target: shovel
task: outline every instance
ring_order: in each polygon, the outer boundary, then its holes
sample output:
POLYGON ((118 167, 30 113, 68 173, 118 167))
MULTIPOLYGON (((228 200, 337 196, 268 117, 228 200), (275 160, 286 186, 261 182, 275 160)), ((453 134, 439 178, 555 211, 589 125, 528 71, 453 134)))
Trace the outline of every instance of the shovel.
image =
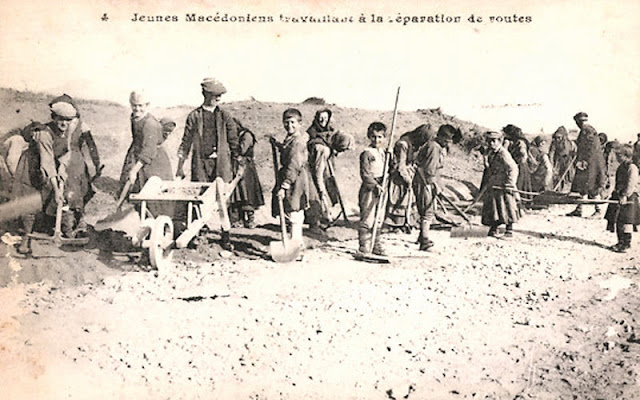
POLYGON ((115 212, 109 215, 102 219, 98 220, 94 226, 95 231, 101 231, 112 227, 116 223, 122 220, 133 211, 131 208, 129 208, 122 210, 122 205, 128 193, 131 188, 132 184, 128 179, 116 203, 115 212))
MULTIPOLYGON (((298 243, 292 243, 289 239, 286 230, 284 209, 283 200, 278 196, 279 217, 280 219, 281 235, 282 241, 274 241, 270 242, 270 253, 273 260, 277 263, 287 263, 296 260, 298 257, 301 249, 298 243)), ((271 144, 274 170, 276 181, 277 182, 278 169, 279 165, 278 156, 278 150, 275 143, 272 140, 271 144)))
POLYGON ((286 231, 284 208, 282 198, 278 197, 279 214, 281 231, 281 235, 282 241, 274 241, 270 242, 270 253, 273 260, 277 263, 286 263, 294 261, 298 258, 300 251, 300 245, 290 240, 286 231))

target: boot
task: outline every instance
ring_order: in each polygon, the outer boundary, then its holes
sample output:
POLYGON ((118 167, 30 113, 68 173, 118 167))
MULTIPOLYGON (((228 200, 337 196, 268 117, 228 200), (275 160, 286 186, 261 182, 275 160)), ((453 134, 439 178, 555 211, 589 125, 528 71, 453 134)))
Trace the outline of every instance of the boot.
POLYGON ((582 215, 582 205, 580 204, 578 204, 575 210, 565 215, 568 216, 581 217, 582 215))
POLYGON ((32 253, 31 244, 31 239, 28 235, 32 233, 35 222, 35 215, 31 214, 21 217, 21 218, 24 231, 24 235, 22 236, 21 241, 17 249, 17 253, 25 255, 29 255, 32 253))
POLYGON ((387 255, 382 247, 381 242, 381 235, 378 233, 375 238, 374 243, 373 249, 372 253, 376 255, 382 256, 386 256, 387 255))
POLYGON ((368 228, 360 228, 358 229, 359 249, 359 253, 364 254, 365 254, 369 253, 371 241, 371 234, 368 228))
POLYGON ((252 210, 246 210, 245 213, 244 227, 249 229, 253 229, 256 227, 255 218, 255 212, 252 210))
POLYGON ((221 246, 224 250, 229 251, 233 251, 234 248, 231 242, 230 237, 230 232, 228 231, 221 231, 221 246))
POLYGON ((601 210, 598 204, 596 204, 595 207, 594 213, 592 214, 590 218, 595 219, 600 218, 602 214, 601 211, 601 210))
POLYGON ((21 239, 21 241, 17 249, 16 250, 19 254, 28 255, 32 254, 31 243, 31 238, 29 237, 25 234, 21 239))
POLYGON ((428 251, 435 244, 428 238, 428 234, 430 225, 430 221, 420 221, 420 232, 418 241, 419 245, 419 251, 428 251))

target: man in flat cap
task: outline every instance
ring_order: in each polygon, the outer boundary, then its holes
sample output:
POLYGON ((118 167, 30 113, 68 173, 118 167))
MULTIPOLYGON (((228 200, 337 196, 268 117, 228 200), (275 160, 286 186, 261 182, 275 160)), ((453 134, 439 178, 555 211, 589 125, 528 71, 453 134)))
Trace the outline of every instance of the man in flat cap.
MULTIPOLYGON (((574 120, 580 131, 576 141, 577 149, 575 164, 575 175, 572 184, 571 191, 579 193, 583 196, 593 199, 598 198, 604 192, 606 184, 605 162, 602 145, 597 131, 590 125, 586 123, 588 116, 585 112, 579 112, 574 116, 574 120)), ((578 204, 575 210, 568 214, 568 216, 582 216, 582 205, 578 204)), ((596 204, 594 213, 592 217, 599 217, 601 213, 599 206, 596 204)))
POLYGON ((50 108, 52 121, 46 125, 47 129, 42 131, 37 139, 40 161, 40 167, 44 176, 46 192, 44 206, 44 210, 48 216, 55 216, 57 204, 61 201, 66 206, 63 213, 61 223, 62 233, 68 237, 79 237, 87 234, 87 226, 84 220, 84 207, 92 197, 94 193, 91 183, 101 171, 101 164, 97 148, 89 127, 81 119, 75 102, 69 95, 65 94, 54 99, 50 104, 50 108))
MULTIPOLYGON (((205 78, 201 84, 204 100, 201 106, 190 112, 186 120, 184 134, 178 152, 178 164, 176 176, 184 178, 183 164, 191 152, 191 180, 201 182, 213 182, 217 177, 221 177, 227 183, 232 181, 234 172, 233 167, 234 162, 242 163, 238 156, 239 142, 237 126, 231 115, 219 107, 222 94, 226 93, 226 89, 222 83, 213 78, 205 78)), ((231 251, 233 247, 230 240, 229 227, 223 226, 221 234, 221 245, 223 249, 231 251)))

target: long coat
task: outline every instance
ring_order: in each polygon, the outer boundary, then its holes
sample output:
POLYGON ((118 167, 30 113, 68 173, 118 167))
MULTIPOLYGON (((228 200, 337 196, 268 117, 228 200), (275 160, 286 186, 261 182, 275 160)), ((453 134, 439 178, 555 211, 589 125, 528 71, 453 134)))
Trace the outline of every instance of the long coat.
POLYGON ((576 142, 577 146, 576 161, 575 163, 576 169, 571 191, 579 193, 583 195, 595 196, 599 194, 604 190, 606 183, 605 163, 603 151, 597 131, 590 125, 584 124, 579 134, 576 142))
POLYGON ((565 128, 557 130, 550 145, 549 152, 549 158, 553 166, 553 184, 559 187, 560 190, 569 190, 575 174, 575 165, 571 162, 576 152, 576 143, 569 139, 566 132, 565 128))
POLYGON ((51 177, 61 177, 65 182, 64 195, 70 208, 83 213, 85 204, 92 198, 94 193, 91 183, 97 172, 100 165, 100 161, 97 149, 89 128, 81 119, 75 119, 75 126, 70 126, 69 132, 60 132, 53 121, 46 125, 46 130, 40 131, 36 141, 38 145, 40 165, 44 180, 42 189, 45 200, 44 208, 47 215, 55 215, 56 205, 53 188, 50 181, 51 177))
POLYGON ((218 106, 213 110, 216 141, 216 158, 211 158, 211 154, 205 154, 204 141, 206 135, 212 133, 204 131, 204 113, 208 112, 202 106, 189 113, 186 120, 184 134, 178 152, 178 157, 185 159, 191 151, 191 181, 213 181, 216 177, 220 177, 226 182, 230 182, 233 178, 233 161, 238 152, 238 128, 231 115, 218 106))
POLYGON ((516 184, 518 175, 518 166, 511 156, 507 149, 501 147, 496 151, 490 153, 488 157, 488 165, 486 168, 484 178, 486 181, 487 188, 485 192, 482 213, 482 224, 489 226, 512 223, 519 219, 519 211, 514 194, 506 190, 500 189, 494 189, 494 186, 510 188, 516 188, 516 184))
POLYGON ((284 211, 288 213, 306 210, 309 206, 310 190, 309 174, 307 167, 307 159, 308 157, 306 144, 308 135, 300 133, 286 137, 280 148, 280 167, 277 174, 275 186, 272 195, 272 215, 275 217, 279 215, 279 211, 276 193, 282 188, 286 189, 286 194, 284 200, 284 211))

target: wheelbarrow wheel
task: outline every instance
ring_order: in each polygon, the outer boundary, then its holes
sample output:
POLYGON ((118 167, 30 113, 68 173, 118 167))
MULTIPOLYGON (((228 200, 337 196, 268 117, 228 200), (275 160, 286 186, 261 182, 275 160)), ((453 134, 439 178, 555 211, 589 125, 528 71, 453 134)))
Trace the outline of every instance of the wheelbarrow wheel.
POLYGON ((172 220, 167 216, 162 215, 157 217, 154 225, 152 229, 149 245, 149 253, 151 265, 160 271, 163 268, 167 267, 171 262, 174 239, 174 230, 172 220))

